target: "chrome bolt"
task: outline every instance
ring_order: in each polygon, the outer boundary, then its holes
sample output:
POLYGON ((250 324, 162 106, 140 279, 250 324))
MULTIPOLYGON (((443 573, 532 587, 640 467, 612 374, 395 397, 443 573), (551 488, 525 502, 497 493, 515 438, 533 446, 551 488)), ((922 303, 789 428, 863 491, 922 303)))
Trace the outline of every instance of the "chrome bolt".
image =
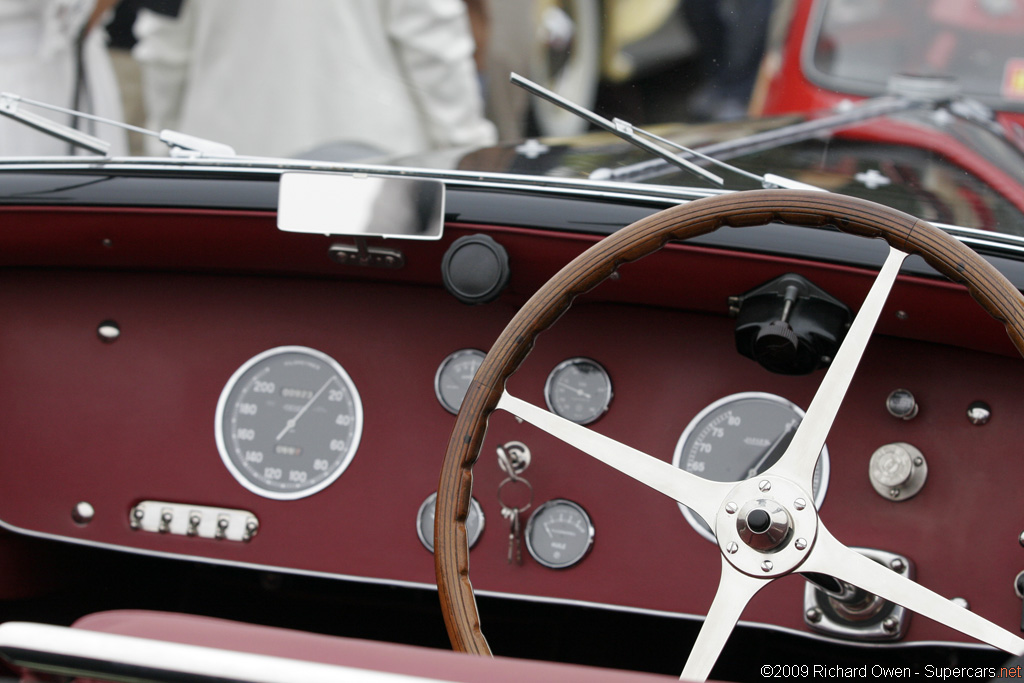
POLYGON ((773 567, 773 562, 766 560, 761 563, 760 567, 763 572, 768 572, 772 571, 773 567))
POLYGON ((805 509, 807 504, 805 499, 801 498, 797 498, 794 502, 794 508, 799 511, 805 509))
POLYGON ((795 548, 801 551, 806 549, 808 545, 807 539, 802 538, 798 538, 794 543, 795 548))
POLYGON ((726 551, 730 554, 735 554, 738 550, 738 544, 734 542, 729 542, 726 547, 726 551))
POLYGON ((915 457, 913 461, 914 466, 918 467, 922 466, 924 462, 923 458, 919 457, 915 457))
POLYGON ((760 491, 765 492, 769 491, 771 489, 771 485, 770 481, 766 480, 762 480, 758 483, 758 487, 760 491))
POLYGON ((805 618, 808 622, 813 623, 818 623, 822 618, 823 614, 820 609, 813 607, 805 611, 805 618))
POLYGON ((93 506, 87 502, 83 501, 76 505, 72 512, 73 521, 77 524, 81 525, 85 525, 92 521, 95 513, 93 506))
POLYGON ((906 320, 910 317, 909 316, 907 312, 902 310, 900 310, 896 312, 896 317, 897 319, 902 321, 906 320))
POLYGON ((965 598, 959 597, 955 597, 950 599, 953 603, 962 608, 969 610, 970 608, 969 602, 965 598))
POLYGON ((1021 546, 1024 547, 1024 531, 1022 531, 1018 538, 1018 541, 1021 546))
POLYGON ((121 331, 119 324, 115 321, 111 320, 105 320, 100 322, 97 328, 97 335, 102 342, 106 343, 112 343, 120 337, 121 331))
POLYGON ((725 509, 728 514, 734 514, 738 511, 739 507, 737 503, 731 501, 726 504, 725 509))
POLYGON ((161 513, 160 524, 158 529, 160 533, 165 533, 169 531, 170 524, 173 519, 173 515, 171 511, 166 510, 161 513))
POLYGON ((889 492, 890 497, 894 499, 898 498, 900 495, 900 489, 896 488, 892 488, 889 492))
POLYGON ((902 559, 896 558, 891 560, 889 564, 890 568, 894 571, 901 573, 905 570, 906 566, 902 559))
POLYGON ((882 623, 882 626, 885 631, 889 633, 894 633, 898 630, 899 626, 899 621, 891 616, 884 619, 882 623))

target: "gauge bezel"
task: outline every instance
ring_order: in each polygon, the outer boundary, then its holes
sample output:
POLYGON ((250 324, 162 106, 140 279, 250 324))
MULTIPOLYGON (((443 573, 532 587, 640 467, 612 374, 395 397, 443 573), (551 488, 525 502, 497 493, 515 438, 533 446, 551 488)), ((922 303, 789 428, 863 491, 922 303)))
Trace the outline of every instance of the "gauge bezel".
MULTIPOLYGON (((805 417, 805 411, 796 404, 781 396, 765 392, 740 392, 720 398, 708 405, 692 418, 678 439, 673 454, 672 464, 676 467, 683 469, 680 464, 683 457, 683 446, 691 434, 706 416, 719 410, 725 405, 743 400, 762 399, 788 407, 802 419, 805 417)), ((821 473, 821 483, 817 492, 813 492, 815 509, 820 509, 827 492, 830 475, 830 457, 826 443, 822 449, 816 467, 821 473)), ((717 540, 711 530, 704 527, 699 517, 683 503, 677 503, 684 517, 693 529, 709 541, 717 544, 717 540)))
POLYGON ((577 424, 584 425, 590 424, 598 420, 609 410, 614 394, 614 388, 610 374, 602 364, 592 358, 583 356, 577 356, 565 360, 557 364, 549 373, 545 383, 544 396, 547 407, 551 412, 577 424), (589 364, 598 370, 604 378, 608 386, 608 391, 600 411, 591 417, 584 420, 577 420, 560 413, 556 407, 552 397, 555 388, 554 383, 559 374, 568 367, 581 364, 589 364))
POLYGON ((235 371, 222 389, 215 412, 215 440, 220 457, 226 468, 241 485, 254 494, 274 500, 294 500, 308 497, 325 489, 336 481, 350 465, 358 449, 363 429, 363 411, 361 399, 354 382, 339 362, 325 353, 309 347, 294 345, 288 345, 268 349, 250 358, 235 371), (327 365, 339 378, 352 396, 355 423, 349 448, 340 465, 326 478, 307 488, 291 491, 279 491, 261 486, 247 477, 233 460, 224 438, 224 421, 229 399, 240 380, 254 367, 275 356, 285 354, 302 354, 327 365))
POLYGON ((533 559, 543 566, 553 569, 566 569, 577 564, 587 557, 593 548, 596 530, 591 517, 581 505, 569 499, 557 498, 549 500, 537 507, 528 521, 524 531, 525 544, 529 553, 533 559), (534 548, 531 540, 532 536, 532 531, 536 521, 546 509, 557 506, 558 505, 565 505, 572 508, 578 512, 586 522, 588 534, 586 546, 582 553, 567 562, 553 563, 540 557, 534 548))
MULTIPOLYGON (((432 553, 434 552, 434 546, 432 539, 428 539, 423 533, 421 521, 424 514, 431 505, 436 505, 437 492, 434 492, 427 497, 420 506, 417 512, 416 519, 416 531, 420 541, 427 550, 432 553)), ((480 520, 479 525, 473 533, 468 535, 468 547, 471 549, 477 542, 481 536, 485 527, 486 519, 482 507, 475 497, 471 497, 470 509, 469 513, 470 517, 475 512, 480 520)), ((469 524, 467 519, 467 534, 469 524)))
POLYGON ((486 355, 483 351, 475 348, 463 348, 448 355, 439 365, 435 373, 434 382, 434 389, 436 398, 444 409, 453 414, 457 415, 461 406, 453 406, 444 399, 441 389, 441 380, 446 369, 463 356, 478 356, 482 362, 486 355))

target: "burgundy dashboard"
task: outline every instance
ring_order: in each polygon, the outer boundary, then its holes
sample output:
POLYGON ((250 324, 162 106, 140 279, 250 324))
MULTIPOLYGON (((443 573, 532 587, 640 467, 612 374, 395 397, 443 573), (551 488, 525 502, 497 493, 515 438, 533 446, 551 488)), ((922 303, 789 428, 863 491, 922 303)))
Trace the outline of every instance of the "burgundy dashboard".
MULTIPOLYGON (((279 232, 273 211, 202 208, 31 205, 1 207, 0 364, 5 476, 0 477, 0 521, 8 531, 45 539, 156 556, 371 583, 434 589, 434 563, 416 528, 422 504, 437 487, 440 464, 455 418, 439 401, 434 383, 442 360, 460 349, 486 350, 529 294, 601 235, 450 216, 441 241, 399 244, 407 265, 398 271, 336 264, 327 255, 337 238, 279 232), (264 351, 294 346, 322 352, 344 368, 361 401, 363 433, 338 479, 311 495, 285 500, 258 494, 231 473, 217 447, 217 403, 235 371, 264 351), (479 305, 460 304, 442 285, 441 260, 456 238, 488 234, 509 253, 510 284, 496 301, 479 305), (246 532, 177 532, 190 510, 237 513, 246 532), (140 503, 173 513, 163 529, 141 524, 140 503)), ((1024 367, 1002 329, 958 285, 917 274, 900 277, 827 443, 830 463, 821 517, 843 543, 905 555, 921 583, 1014 631, 1020 625, 1021 601, 1014 593, 1015 575, 1024 568, 1023 519, 1014 505, 1022 427, 1016 416, 1024 367), (868 473, 872 454, 887 444, 909 444, 927 459, 927 477, 914 497, 896 498, 877 492, 868 473), (901 420, 886 411, 887 399, 897 388, 911 391, 920 410, 913 419, 901 420), (967 409, 980 400, 991 409, 987 424, 972 424, 967 409), (993 522, 984 508, 995 505, 1006 512, 993 522)), ((672 244, 585 296, 541 340, 508 387, 510 394, 542 407, 551 371, 569 358, 593 359, 607 372, 614 396, 590 427, 670 463, 688 424, 714 402, 749 391, 781 397, 806 409, 823 373, 795 376, 772 373, 737 352, 729 300, 786 273, 798 272, 856 312, 875 272, 852 265, 704 245, 672 244)), ((472 489, 485 521, 470 555, 474 588, 481 594, 670 614, 703 615, 718 582, 719 550, 690 526, 679 506, 503 412, 493 416, 472 489), (592 526, 593 544, 568 568, 545 567, 524 545, 521 564, 509 561, 509 521, 502 516, 497 448, 517 441, 533 456, 522 476, 533 488, 524 522, 547 501, 563 499, 580 505, 592 526)), ((806 633, 803 580, 791 576, 756 596, 742 619, 806 633)), ((944 626, 915 616, 904 641, 967 641, 944 626)))

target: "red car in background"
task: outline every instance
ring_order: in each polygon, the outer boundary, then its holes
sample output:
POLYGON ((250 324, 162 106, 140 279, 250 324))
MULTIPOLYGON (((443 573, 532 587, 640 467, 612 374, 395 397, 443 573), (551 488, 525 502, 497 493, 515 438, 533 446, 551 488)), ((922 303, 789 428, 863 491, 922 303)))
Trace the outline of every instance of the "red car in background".
POLYGON ((768 47, 751 106, 751 114, 762 115, 813 111, 833 107, 847 101, 887 94, 906 94, 889 76, 894 73, 927 77, 946 94, 965 96, 985 105, 1018 141, 1024 138, 1024 0, 911 0, 896 2, 877 0, 787 0, 779 5, 771 30, 768 47))

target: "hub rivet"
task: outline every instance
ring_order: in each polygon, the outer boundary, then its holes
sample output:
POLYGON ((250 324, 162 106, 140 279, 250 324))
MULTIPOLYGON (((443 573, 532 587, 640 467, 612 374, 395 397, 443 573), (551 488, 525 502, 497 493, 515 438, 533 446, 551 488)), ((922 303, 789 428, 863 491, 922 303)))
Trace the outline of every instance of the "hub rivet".
POLYGON ((795 548, 801 551, 806 549, 808 545, 806 539, 802 538, 798 538, 794 543, 795 548))
POLYGON ((804 510, 807 504, 805 499, 801 498, 797 498, 794 502, 794 508, 799 511, 804 510))
POLYGON ((823 615, 820 609, 816 608, 811 608, 806 611, 805 616, 808 622, 812 623, 816 623, 820 621, 823 615))
POLYGON ((773 562, 766 560, 761 563, 760 567, 763 572, 768 572, 772 571, 773 567, 773 562))
POLYGON ((735 514, 739 508, 737 503, 731 501, 725 505, 725 509, 728 514, 735 514))
POLYGON ((770 481, 766 480, 762 480, 758 483, 758 487, 760 491, 765 492, 769 491, 771 489, 771 485, 770 481))
POLYGON ((735 554, 738 550, 738 544, 734 542, 729 542, 726 547, 726 551, 730 554, 735 554))
POLYGON ((896 558, 891 560, 889 564, 891 569, 899 573, 903 572, 906 566, 902 559, 896 558))
POLYGON ((889 633, 895 633, 899 627, 899 623, 897 619, 891 616, 884 619, 882 623, 882 626, 885 631, 889 633))

